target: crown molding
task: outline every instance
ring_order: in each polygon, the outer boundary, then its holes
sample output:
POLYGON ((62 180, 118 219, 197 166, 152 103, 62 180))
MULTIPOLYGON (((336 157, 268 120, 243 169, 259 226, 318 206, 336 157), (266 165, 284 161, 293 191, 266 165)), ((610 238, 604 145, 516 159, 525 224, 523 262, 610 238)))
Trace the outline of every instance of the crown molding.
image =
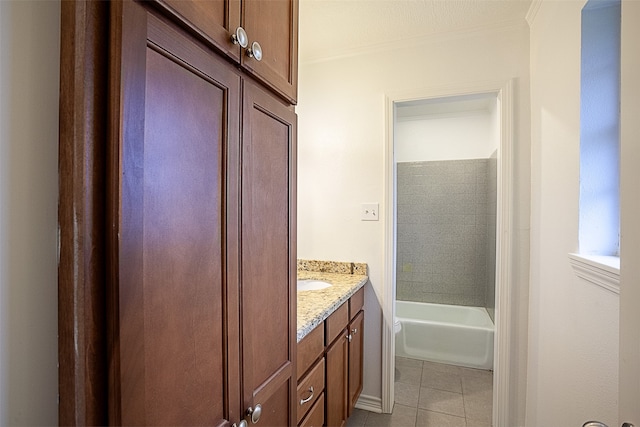
POLYGON ((539 10, 543 1, 544 0, 533 0, 527 13, 525 17, 526 20, 529 25, 530 29, 533 25, 537 16, 539 10))
POLYGON ((319 52, 316 56, 312 54, 305 58, 301 55, 299 59, 301 64, 309 64, 326 62, 364 55, 378 53, 395 50, 409 46, 413 47, 417 47, 429 44, 434 44, 481 36, 482 35, 503 32, 516 31, 520 29, 525 25, 525 21, 518 19, 510 20, 462 29, 442 32, 433 33, 426 35, 412 37, 400 40, 372 44, 368 46, 336 49, 328 53, 319 52))

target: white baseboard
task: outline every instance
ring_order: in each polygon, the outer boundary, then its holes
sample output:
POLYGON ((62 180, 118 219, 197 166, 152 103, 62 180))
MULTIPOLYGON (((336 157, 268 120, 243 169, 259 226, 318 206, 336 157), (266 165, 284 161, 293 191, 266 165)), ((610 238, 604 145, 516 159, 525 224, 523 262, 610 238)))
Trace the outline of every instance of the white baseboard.
POLYGON ((378 413, 382 413, 382 403, 381 398, 372 396, 362 395, 362 393, 356 403, 355 408, 372 412, 378 413))

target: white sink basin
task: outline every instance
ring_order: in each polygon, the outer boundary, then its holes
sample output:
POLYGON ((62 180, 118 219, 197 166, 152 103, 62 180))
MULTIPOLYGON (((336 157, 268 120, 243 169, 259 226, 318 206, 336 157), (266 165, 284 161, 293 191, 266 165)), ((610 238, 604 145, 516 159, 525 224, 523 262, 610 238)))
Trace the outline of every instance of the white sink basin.
POLYGON ((322 281, 316 280, 297 280, 297 291, 304 291, 319 290, 327 288, 332 286, 330 283, 322 281))

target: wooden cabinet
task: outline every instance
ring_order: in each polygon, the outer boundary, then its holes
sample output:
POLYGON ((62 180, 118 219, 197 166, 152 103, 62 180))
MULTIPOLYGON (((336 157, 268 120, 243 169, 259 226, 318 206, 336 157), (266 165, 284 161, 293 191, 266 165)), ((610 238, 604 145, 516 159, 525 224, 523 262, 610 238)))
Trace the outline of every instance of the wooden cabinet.
POLYGON ((362 390, 363 384, 363 340, 364 312, 360 311, 350 322, 349 328, 351 339, 349 342, 349 369, 348 392, 349 396, 348 403, 348 416, 351 416, 353 410, 362 390))
POLYGON ((348 329, 349 331, 349 368, 348 391, 348 416, 351 416, 353 410, 362 390, 363 384, 363 354, 364 332, 364 313, 363 309, 364 303, 364 288, 362 288, 352 296, 349 301, 349 315, 350 321, 348 329))
POLYGON ((179 19, 188 28, 212 46, 227 56, 294 105, 297 99, 297 72, 298 0, 197 0, 193 1, 175 0, 159 0, 158 5, 179 19), (263 54, 261 61, 249 56, 247 50, 232 42, 232 35, 239 26, 243 27, 248 37, 249 48, 254 41, 260 43, 263 54))
MULTIPOLYGON (((85 110, 64 109, 64 117, 90 117, 92 129, 106 133, 105 146, 93 158, 105 175, 91 187, 90 200, 103 197, 106 217, 92 216, 99 238, 93 250, 101 253, 106 279, 100 293, 106 301, 106 312, 83 312, 62 286, 60 309, 75 313, 61 329, 87 330, 86 325, 94 321, 105 326, 93 328, 92 351, 105 353, 103 365, 79 359, 70 339, 61 339, 60 424, 154 425, 202 425, 229 426, 245 418, 248 410, 261 407, 260 425, 294 425, 296 421, 296 260, 295 239, 296 117, 293 107, 229 63, 203 39, 149 2, 126 1, 97 4, 81 2, 63 5, 63 16, 95 16, 97 21, 111 24, 89 44, 83 37, 95 30, 91 25, 73 29, 77 50, 88 49, 80 62, 109 48, 108 60, 92 62, 96 68, 102 64, 108 71, 87 73, 107 90, 83 105, 85 110), (78 372, 102 383, 108 391, 98 399, 90 392, 67 385, 77 384, 78 372)), ((180 6, 192 11, 219 4, 181 1, 180 6)), ((64 93, 62 103, 75 103, 78 95, 64 93)), ((75 221, 61 219, 61 231, 75 226, 75 221)), ((79 264, 65 264, 60 273, 64 277, 79 264)), ((69 204, 67 189, 61 191, 61 205, 69 204)), ((63 184, 73 177, 60 173, 63 184)), ((67 73, 76 66, 66 61, 67 73)), ((76 282, 74 292, 86 284, 76 282)))
POLYGON ((308 426, 315 425, 322 426, 324 423, 324 394, 326 378, 325 373, 326 367, 324 353, 324 328, 318 326, 306 336, 297 346, 297 377, 298 383, 297 392, 297 422, 299 426, 308 426))
POLYGON ((349 303, 345 302, 337 309, 325 320, 327 373, 326 374, 326 425, 330 427, 340 427, 345 425, 347 417, 348 375, 348 334, 347 329, 349 318, 349 303))
POLYGON ((346 329, 343 329, 335 340, 328 347, 326 353, 326 425, 329 427, 342 426, 346 425, 347 413, 348 373, 348 342, 346 329))
POLYGON ((241 185, 240 193, 241 299, 243 400, 245 410, 260 404, 262 408, 261 424, 267 426, 294 425, 296 407, 293 403, 296 395, 296 374, 294 370, 296 353, 296 257, 293 227, 295 220, 295 154, 296 116, 290 108, 249 80, 243 80, 243 114, 240 169, 241 185))
MULTIPOLYGON (((360 288, 351 298, 332 313, 324 322, 309 333, 298 345, 298 390, 304 390, 311 377, 317 374, 318 366, 323 365, 326 371, 324 378, 325 425, 329 427, 344 426, 353 409, 362 389, 363 379, 362 354, 363 356, 364 289, 360 288)), ((303 412, 298 411, 298 425, 303 426, 312 412, 306 406, 303 412)))

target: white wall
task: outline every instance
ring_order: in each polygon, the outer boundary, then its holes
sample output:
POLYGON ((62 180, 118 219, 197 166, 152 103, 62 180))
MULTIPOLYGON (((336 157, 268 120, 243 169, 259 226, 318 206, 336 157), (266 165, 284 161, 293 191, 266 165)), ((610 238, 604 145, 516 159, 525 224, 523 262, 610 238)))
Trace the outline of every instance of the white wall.
POLYGON ((497 140, 494 133, 495 122, 490 111, 478 110, 449 115, 445 117, 433 116, 424 116, 420 118, 398 119, 395 129, 395 162, 432 161, 488 158, 497 148, 497 140))
MULTIPOLYGON (((503 81, 515 78, 515 210, 514 214, 516 262, 514 266, 515 290, 513 297, 516 312, 521 315, 521 323, 514 326, 514 344, 522 367, 511 375, 520 402, 511 409, 519 425, 524 422, 524 374, 526 355, 526 327, 528 284, 530 131, 529 126, 529 47, 528 30, 526 24, 499 30, 458 36, 416 46, 402 45, 393 50, 363 54, 331 61, 299 64, 298 187, 298 257, 309 259, 323 259, 367 262, 370 268, 371 287, 367 288, 366 313, 364 395, 381 398, 381 302, 383 286, 384 236, 384 222, 362 222, 359 218, 361 202, 379 202, 383 213, 385 126, 385 95, 467 84, 474 82, 503 81)), ((300 48, 304 50, 304 16, 301 16, 300 48)))
POLYGON ((56 425, 57 421, 57 263, 56 257, 58 180, 57 176, 60 6, 58 1, 0 1, 0 310, 0 425, 56 425))
POLYGON ((618 347, 618 299, 616 295, 577 278, 569 265, 567 254, 578 250, 579 147, 580 137, 580 12, 585 1, 548 1, 544 0, 535 16, 531 30, 531 69, 532 189, 529 357, 527 397, 527 426, 578 426, 590 419, 600 420, 611 426, 617 425, 618 347))

